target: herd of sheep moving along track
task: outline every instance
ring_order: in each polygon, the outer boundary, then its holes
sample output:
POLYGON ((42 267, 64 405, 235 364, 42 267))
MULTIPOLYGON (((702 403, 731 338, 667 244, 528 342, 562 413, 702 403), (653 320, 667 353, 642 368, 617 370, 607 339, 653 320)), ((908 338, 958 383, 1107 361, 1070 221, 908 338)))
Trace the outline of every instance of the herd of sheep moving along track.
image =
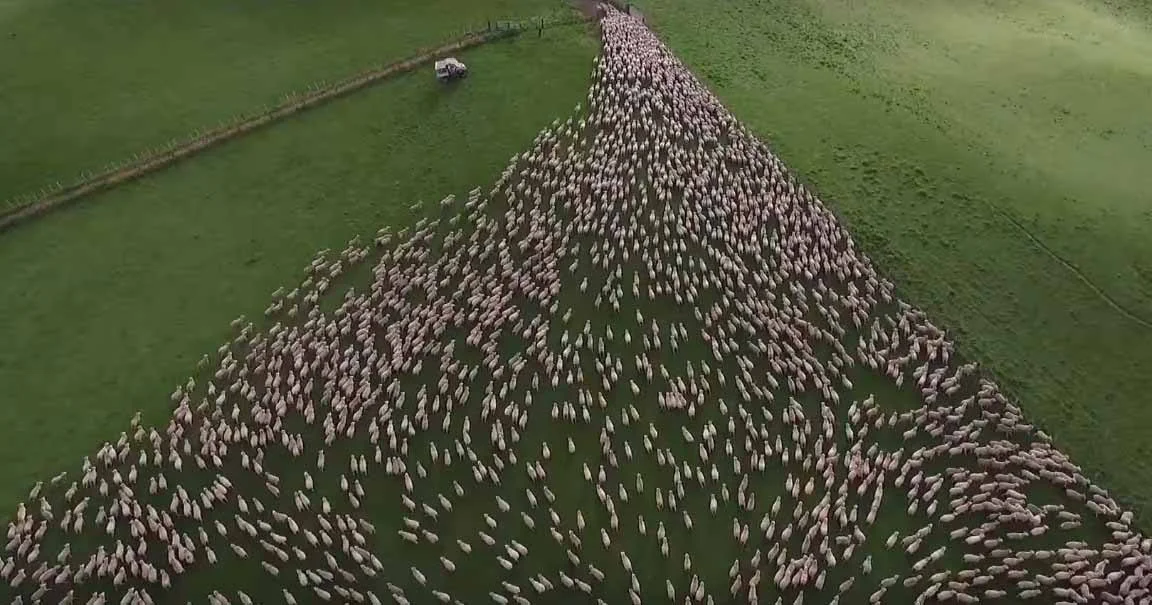
POLYGON ((963 602, 1031 598, 1047 603, 1148 602, 1150 542, 1130 528, 1131 516, 1077 471, 974 366, 951 358, 952 344, 921 313, 898 300, 822 204, 790 178, 779 160, 740 126, 641 23, 606 8, 603 48, 585 110, 539 135, 532 149, 515 159, 488 196, 473 190, 460 213, 451 212, 397 239, 384 231, 371 246, 350 245, 336 260, 317 259, 302 287, 278 296, 268 313, 283 321, 262 334, 245 324, 213 375, 176 390, 177 407, 166 428, 134 427, 85 462, 82 478, 38 485, 10 525, 2 568, 5 591, 22 603, 149 603, 164 600, 168 586, 223 559, 256 570, 277 587, 268 596, 204 589, 207 602, 469 602, 526 603, 558 598, 642 602, 963 602), (369 292, 348 291, 335 313, 322 311, 322 297, 342 272, 378 253, 369 292), (904 530, 881 533, 878 518, 894 511, 904 530), (885 386, 879 397, 865 392, 853 380, 885 386), (898 410, 901 396, 917 403, 898 410))

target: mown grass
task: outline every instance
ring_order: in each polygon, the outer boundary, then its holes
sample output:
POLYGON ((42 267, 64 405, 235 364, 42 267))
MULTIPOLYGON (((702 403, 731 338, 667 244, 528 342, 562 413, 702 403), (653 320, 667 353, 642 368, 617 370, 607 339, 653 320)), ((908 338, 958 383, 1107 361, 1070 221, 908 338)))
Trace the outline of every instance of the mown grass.
POLYGON ((1145 526, 1152 518, 1152 467, 1146 429, 1152 422, 1147 395, 1152 386, 1152 331, 1120 314, 1003 215, 1011 217, 1132 313, 1152 320, 1152 216, 1147 205, 1152 149, 1147 112, 1138 109, 1152 93, 1152 77, 1142 59, 1152 40, 1148 10, 1125 3, 980 3, 959 8, 943 2, 886 3, 650 0, 639 2, 649 23, 743 121, 762 137, 841 214, 864 247, 909 298, 946 326, 968 354, 982 361, 1071 455, 1139 512, 1145 526))
POLYGON ((286 95, 322 81, 334 82, 368 68, 404 59, 423 48, 433 47, 496 19, 520 19, 564 9, 562 0, 411 1, 339 0, 332 2, 239 0, 227 1, 148 0, 137 2, 54 0, 42 1, 10 0, 0 7, 0 81, 5 82, 0 107, 5 125, 4 144, 0 152, 0 201, 35 191, 58 180, 66 184, 85 171, 95 171, 146 150, 278 103, 286 95))
POLYGON ((319 247, 341 248, 355 234, 369 235, 382 225, 402 226, 415 219, 409 206, 420 200, 428 203, 492 180, 508 158, 526 146, 540 128, 571 109, 583 96, 598 42, 580 26, 568 26, 488 45, 462 55, 474 74, 457 86, 442 88, 426 71, 405 75, 231 143, 168 170, 92 198, 7 233, 0 240, 0 410, 6 437, 0 447, 0 499, 11 501, 36 479, 73 466, 103 440, 114 437, 135 408, 144 409, 151 422, 167 417, 167 394, 194 369, 197 359, 226 339, 229 320, 242 313, 259 317, 272 289, 298 281, 299 270, 319 247))

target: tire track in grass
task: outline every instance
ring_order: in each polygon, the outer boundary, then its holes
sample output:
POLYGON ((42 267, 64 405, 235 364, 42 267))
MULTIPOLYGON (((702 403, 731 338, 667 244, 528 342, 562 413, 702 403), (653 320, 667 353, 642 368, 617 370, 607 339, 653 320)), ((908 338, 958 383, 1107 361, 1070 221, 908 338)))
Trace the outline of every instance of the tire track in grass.
POLYGON ((1143 318, 1126 308, 1105 291, 1098 286, 1073 264, 1058 254, 1009 213, 991 202, 984 200, 987 206, 1012 224, 1022 233, 1038 248, 1073 274, 1109 306, 1129 320, 1138 324, 1145 328, 1152 329, 1152 321, 1143 318))

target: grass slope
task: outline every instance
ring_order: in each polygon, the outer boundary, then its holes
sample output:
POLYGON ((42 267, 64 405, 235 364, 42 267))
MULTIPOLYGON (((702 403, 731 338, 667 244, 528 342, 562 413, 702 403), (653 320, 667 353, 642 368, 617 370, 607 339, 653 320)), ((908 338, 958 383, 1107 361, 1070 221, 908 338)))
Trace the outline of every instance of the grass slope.
POLYGON ((437 45, 491 19, 519 19, 563 8, 561 0, 488 0, 479 3, 448 0, 386 2, 363 0, 265 2, 261 0, 222 1, 149 0, 133 2, 55 0, 37 2, 10 0, 0 5, 0 72, 5 92, 0 97, 0 112, 9 126, 0 155, 0 200, 30 192, 55 181, 67 182, 87 170, 96 170, 112 162, 266 106, 322 80, 332 82, 365 69, 407 57, 419 49, 437 45))
POLYGON ((1152 445, 1143 437, 1152 415, 1145 403, 1152 382, 1146 370, 1152 362, 1151 331, 1114 310, 1062 263, 1029 239, 1025 229, 1124 307, 1145 318, 1152 318, 1152 215, 1146 204, 1152 148, 1147 112, 1138 109, 1152 93, 1152 75, 1143 59, 1152 43, 1147 11, 1122 3, 979 3, 960 10, 945 2, 870 3, 738 0, 720 3, 650 0, 640 3, 649 22, 743 120, 764 137, 839 210, 868 251, 912 300, 950 327, 968 353, 986 362, 1069 452, 1152 522, 1152 445))
POLYGON ((73 464, 104 439, 115 436, 132 410, 143 407, 155 419, 166 417, 166 394, 193 368, 200 355, 212 351, 225 337, 229 320, 242 313, 258 317, 273 289, 298 280, 298 273, 319 247, 340 248, 354 234, 371 234, 378 226, 408 224, 415 214, 408 207, 418 198, 432 204, 441 196, 487 182, 553 118, 566 114, 583 95, 597 42, 578 25, 485 46, 463 56, 475 74, 457 87, 444 90, 425 72, 403 76, 225 146, 169 170, 112 191, 12 231, 0 238, 0 336, 0 418, 7 437, 0 446, 0 500, 12 500, 35 479, 73 464))

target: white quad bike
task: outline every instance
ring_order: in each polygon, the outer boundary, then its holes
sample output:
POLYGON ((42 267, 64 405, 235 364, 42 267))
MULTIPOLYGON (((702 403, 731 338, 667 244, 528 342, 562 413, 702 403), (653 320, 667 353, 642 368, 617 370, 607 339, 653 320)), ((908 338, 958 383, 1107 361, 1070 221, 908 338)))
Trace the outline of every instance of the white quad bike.
POLYGON ((464 64, 454 57, 449 57, 435 62, 434 69, 436 77, 440 82, 447 82, 466 77, 469 69, 464 64))

